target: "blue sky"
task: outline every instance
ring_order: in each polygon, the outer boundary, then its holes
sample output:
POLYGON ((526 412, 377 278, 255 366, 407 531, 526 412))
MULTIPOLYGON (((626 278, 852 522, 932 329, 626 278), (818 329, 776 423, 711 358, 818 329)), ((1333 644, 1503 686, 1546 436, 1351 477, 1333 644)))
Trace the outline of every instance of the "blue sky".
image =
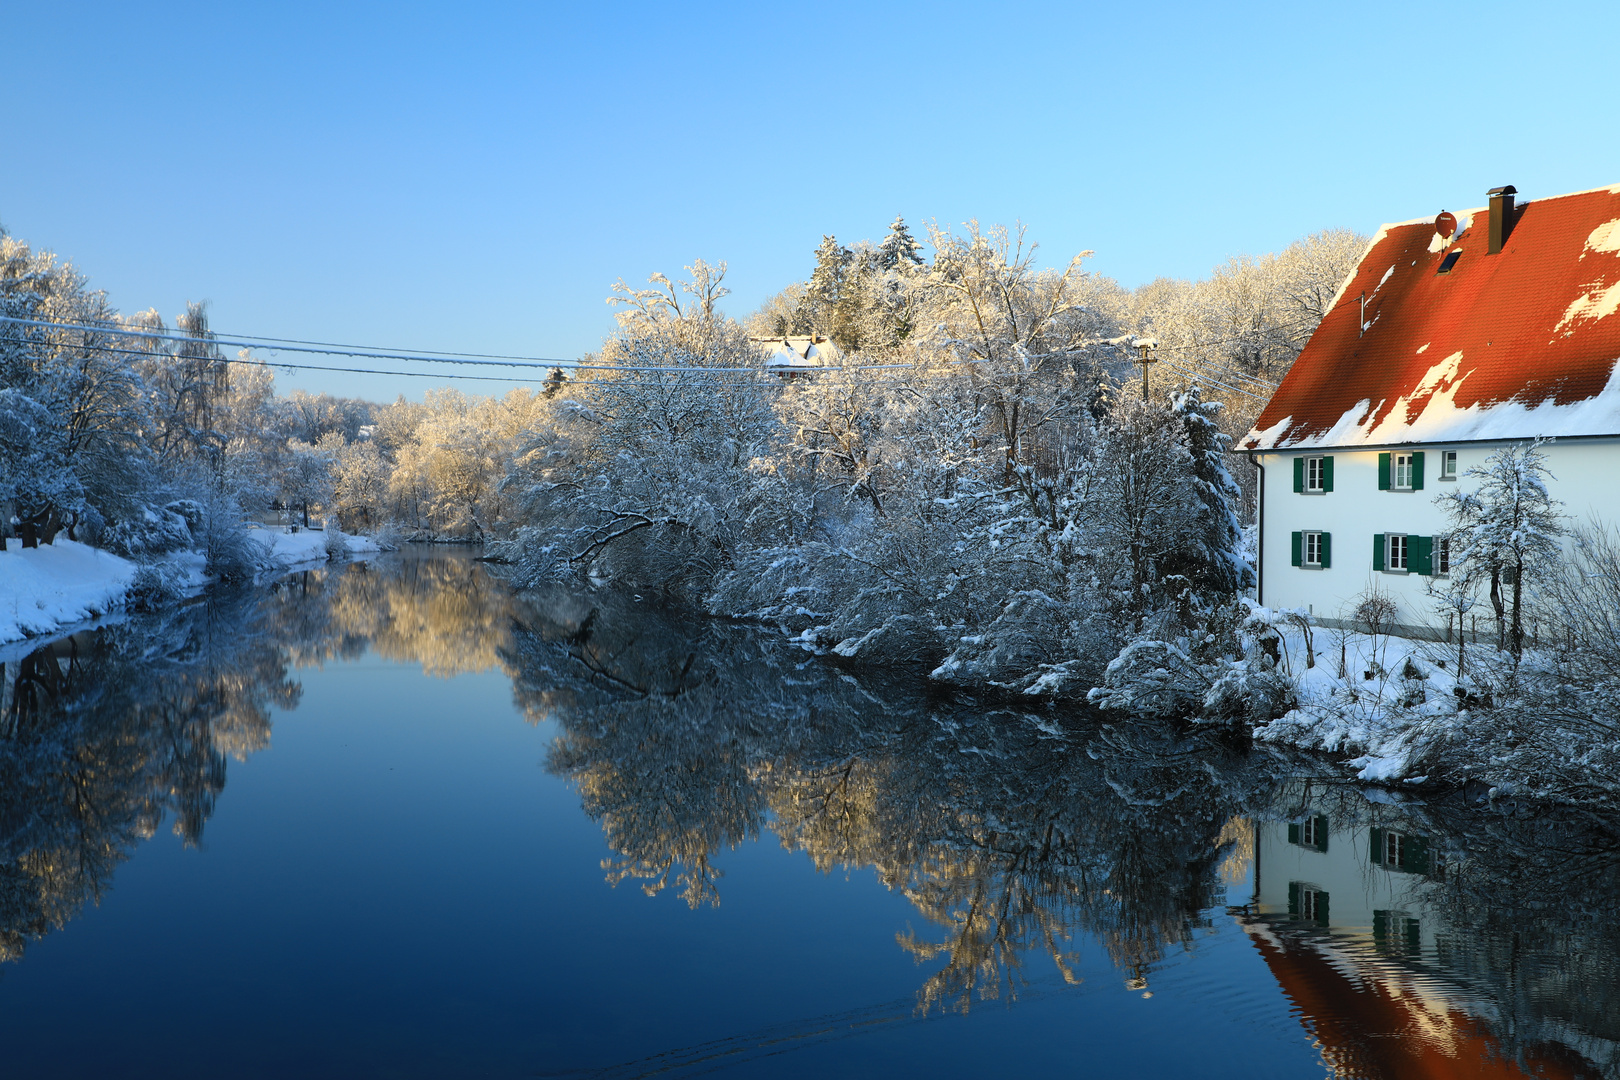
MULTIPOLYGON (((1092 248, 1091 268, 1131 286, 1161 275, 1198 277, 1230 255, 1265 252, 1325 226, 1361 228, 1482 202, 1486 188, 1513 182, 1528 199, 1620 181, 1612 55, 1620 9, 1607 5, 1038 4, 378 5, 374 4, 6 4, 0 10, 9 71, 0 117, 0 219, 14 235, 68 256, 126 312, 155 307, 170 321, 189 299, 210 300, 215 327, 232 333, 574 358, 612 329, 608 286, 701 259, 729 261, 730 311, 739 316, 808 270, 820 235, 878 239, 897 212, 911 221, 1025 223, 1050 264, 1092 248)), ((420 394, 427 380, 281 375, 278 384, 386 399, 420 394)))

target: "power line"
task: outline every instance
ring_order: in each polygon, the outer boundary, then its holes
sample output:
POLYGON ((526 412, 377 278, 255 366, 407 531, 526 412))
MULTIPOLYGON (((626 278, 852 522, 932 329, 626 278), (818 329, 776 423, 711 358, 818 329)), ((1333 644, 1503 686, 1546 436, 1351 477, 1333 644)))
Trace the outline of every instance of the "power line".
POLYGON ((354 373, 429 378, 525 383, 535 381, 527 378, 471 375, 417 371, 395 371, 298 364, 289 362, 223 357, 225 356, 181 358, 171 354, 120 348, 108 345, 82 343, 77 345, 60 347, 71 349, 155 359, 200 359, 210 363, 219 363, 341 373, 354 373))
MULTIPOLYGON (((322 348, 266 345, 264 341, 282 339, 228 339, 212 335, 202 338, 186 334, 174 334, 124 327, 24 319, 19 317, 0 316, 0 322, 96 334, 108 334, 190 344, 237 347, 275 352, 291 352, 408 362, 481 365, 543 369, 657 372, 676 373, 740 373, 755 374, 780 370, 829 370, 825 368, 798 368, 764 365, 759 367, 635 366, 608 364, 588 364, 570 360, 518 361, 497 361, 456 358, 461 354, 395 354, 365 351, 360 348, 334 346, 322 348)), ((850 365, 859 370, 910 369, 916 366, 911 364, 850 365)), ((972 360, 958 363, 976 363, 984 361, 972 360)))
POLYGON ((264 339, 228 339, 212 335, 202 337, 186 334, 175 334, 134 328, 34 320, 0 315, 0 322, 62 330, 73 330, 94 334, 108 334, 182 343, 227 346, 278 352, 290 352, 407 362, 420 362, 548 369, 561 366, 576 366, 573 361, 535 359, 506 361, 482 360, 423 354, 403 355, 343 346, 315 347, 264 344, 264 339))
POLYGON ((1229 391, 1243 395, 1259 401, 1269 401, 1269 396, 1262 396, 1223 382, 1210 376, 1179 367, 1175 361, 1165 359, 1163 362, 1170 366, 1175 373, 1194 381, 1202 381, 1229 391))

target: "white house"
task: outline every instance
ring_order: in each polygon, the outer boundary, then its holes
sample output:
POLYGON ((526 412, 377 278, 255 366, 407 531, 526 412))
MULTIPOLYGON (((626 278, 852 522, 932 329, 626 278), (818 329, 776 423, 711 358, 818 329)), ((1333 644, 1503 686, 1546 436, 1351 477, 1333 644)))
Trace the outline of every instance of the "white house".
POLYGON ((1425 591, 1425 578, 1447 572, 1446 520, 1433 498, 1450 485, 1472 483, 1464 474, 1504 443, 1554 437, 1543 450, 1554 479, 1552 491, 1573 519, 1620 521, 1620 185, 1515 205, 1512 186, 1492 190, 1487 208, 1383 226, 1241 447, 1260 469, 1260 601, 1270 607, 1306 609, 1327 623, 1349 618, 1360 598, 1375 589, 1398 604, 1397 622, 1413 628, 1441 623, 1425 591))
POLYGON ((782 375, 836 364, 840 355, 836 345, 823 335, 813 334, 781 337, 751 337, 750 341, 760 348, 766 359, 766 369, 782 375))

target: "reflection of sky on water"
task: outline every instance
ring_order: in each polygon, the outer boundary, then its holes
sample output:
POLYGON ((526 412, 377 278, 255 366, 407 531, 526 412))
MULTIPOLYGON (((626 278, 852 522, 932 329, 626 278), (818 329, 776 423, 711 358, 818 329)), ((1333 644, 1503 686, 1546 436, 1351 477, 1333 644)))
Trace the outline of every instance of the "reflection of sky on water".
MULTIPOLYGON (((753 633, 556 593, 513 608, 474 563, 423 557, 293 580, 276 593, 132 626, 120 643, 82 644, 78 693, 102 738, 65 739, 67 755, 125 746, 124 786, 107 805, 143 812, 95 819, 105 864, 91 880, 47 868, 20 884, 58 888, 62 928, 22 926, 23 958, 0 969, 0 1026, 15 1075, 515 1075, 610 1067, 608 1076, 727 1067, 742 1075, 956 1075, 1039 1070, 1096 1075, 1302 1076, 1322 1073, 1311 1014, 1285 995, 1250 935, 1264 912, 1227 913, 1251 900, 1252 815, 1287 816, 1303 796, 1284 768, 1154 729, 1071 730, 861 686, 753 633), (222 779, 195 847, 169 831, 190 781, 209 791, 214 757, 222 779), (296 704, 255 729, 253 702, 296 704)), ((7 856, 34 857, 16 839, 88 836, 75 814, 9 802, 0 818, 7 856)))

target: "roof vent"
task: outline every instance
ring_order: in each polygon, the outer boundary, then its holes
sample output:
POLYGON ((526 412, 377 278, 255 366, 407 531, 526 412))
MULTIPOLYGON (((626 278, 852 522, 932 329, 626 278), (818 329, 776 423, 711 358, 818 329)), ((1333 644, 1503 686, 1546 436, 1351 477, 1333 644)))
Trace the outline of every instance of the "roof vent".
POLYGON ((1515 206, 1514 199, 1516 188, 1511 185, 1490 189, 1488 196, 1488 247, 1487 254, 1496 254, 1500 252, 1512 229, 1515 206))

